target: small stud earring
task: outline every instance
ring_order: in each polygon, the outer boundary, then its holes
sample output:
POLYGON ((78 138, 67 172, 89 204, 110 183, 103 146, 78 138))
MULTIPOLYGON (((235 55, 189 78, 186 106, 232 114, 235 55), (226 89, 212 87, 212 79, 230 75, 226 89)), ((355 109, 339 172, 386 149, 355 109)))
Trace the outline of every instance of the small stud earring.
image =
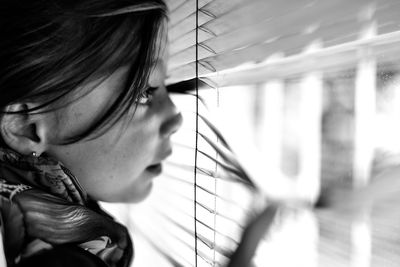
POLYGON ((36 152, 32 152, 32 156, 34 157, 38 157, 38 154, 36 152))

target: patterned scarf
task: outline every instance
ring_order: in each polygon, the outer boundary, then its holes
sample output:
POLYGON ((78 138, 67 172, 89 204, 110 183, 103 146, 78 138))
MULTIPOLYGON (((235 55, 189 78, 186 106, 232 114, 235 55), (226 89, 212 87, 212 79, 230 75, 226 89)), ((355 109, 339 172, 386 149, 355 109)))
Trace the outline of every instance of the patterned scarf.
POLYGON ((47 156, 25 156, 8 149, 0 148, 0 215, 5 254, 8 266, 11 267, 18 263, 25 258, 58 245, 69 244, 74 244, 86 250, 99 257, 110 267, 129 267, 133 253, 132 243, 126 228, 115 221, 99 207, 97 203, 89 198, 72 173, 58 161, 47 156))

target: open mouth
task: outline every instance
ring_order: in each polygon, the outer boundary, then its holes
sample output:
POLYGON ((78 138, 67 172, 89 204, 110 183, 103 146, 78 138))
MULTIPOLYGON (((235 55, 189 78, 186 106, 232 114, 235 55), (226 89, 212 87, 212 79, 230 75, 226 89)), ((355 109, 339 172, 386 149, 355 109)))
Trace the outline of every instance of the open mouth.
POLYGON ((151 165, 146 168, 147 171, 155 174, 160 174, 162 171, 162 164, 160 163, 152 165, 151 165))

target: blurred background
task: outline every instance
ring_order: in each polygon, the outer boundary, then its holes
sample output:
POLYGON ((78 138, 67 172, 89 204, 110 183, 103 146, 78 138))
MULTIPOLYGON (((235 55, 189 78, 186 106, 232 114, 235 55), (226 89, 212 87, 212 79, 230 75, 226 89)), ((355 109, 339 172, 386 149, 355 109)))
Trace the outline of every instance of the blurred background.
POLYGON ((186 87, 181 94, 173 94, 173 99, 184 115, 184 126, 173 138, 175 144, 174 153, 164 165, 164 174, 155 180, 151 196, 144 202, 137 205, 103 205, 131 229, 136 248, 134 266, 225 266, 231 254, 236 248, 247 222, 265 206, 273 195, 281 200, 282 208, 259 245, 252 266, 340 266, 363 267, 400 266, 400 196, 400 172, 396 171, 400 161, 400 15, 400 2, 395 0, 197 0, 167 0, 170 10, 169 32, 170 52, 168 85, 198 77, 201 88, 186 87), (226 159, 209 142, 224 143, 220 136, 211 129, 208 120, 213 121, 230 144, 255 185, 251 185, 223 163, 226 159), (329 207, 331 196, 342 207, 352 207, 346 214, 329 207), (358 202, 352 200, 352 190, 369 190, 358 202), (389 196, 369 205, 364 205, 378 193, 389 196), (292 197, 311 205, 286 205, 292 197), (393 170, 390 179, 381 174, 393 170), (314 207, 322 200, 327 200, 325 205, 314 207), (380 187, 374 186, 380 178, 382 182, 380 187))

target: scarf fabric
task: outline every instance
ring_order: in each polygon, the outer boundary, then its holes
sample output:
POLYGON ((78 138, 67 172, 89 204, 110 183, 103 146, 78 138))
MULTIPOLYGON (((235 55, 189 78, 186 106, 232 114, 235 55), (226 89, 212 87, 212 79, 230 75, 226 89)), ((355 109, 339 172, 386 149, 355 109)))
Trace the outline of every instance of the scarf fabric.
POLYGON ((0 148, 0 220, 6 259, 9 267, 16 265, 23 259, 59 245, 72 244, 80 247, 99 257, 110 267, 128 267, 133 255, 133 246, 126 228, 113 220, 111 216, 101 209, 97 203, 89 198, 72 173, 60 162, 48 156, 25 156, 8 149, 0 148))

